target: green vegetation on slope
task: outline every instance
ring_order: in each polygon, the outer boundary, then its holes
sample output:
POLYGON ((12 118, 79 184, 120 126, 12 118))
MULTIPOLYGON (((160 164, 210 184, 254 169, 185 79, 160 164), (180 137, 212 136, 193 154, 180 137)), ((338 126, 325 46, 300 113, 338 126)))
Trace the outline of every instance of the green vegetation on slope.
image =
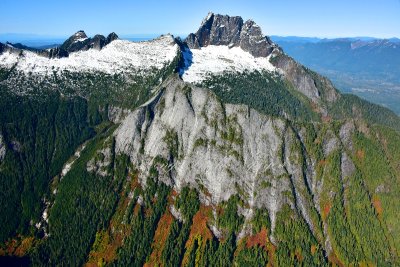
POLYGON ((88 104, 83 98, 62 98, 56 93, 49 93, 45 99, 33 99, 12 95, 1 87, 0 92, 0 133, 3 135, 7 150, 4 160, 0 166, 0 203, 2 210, 0 217, 2 228, 0 232, 0 242, 4 242, 8 238, 16 234, 16 233, 26 235, 35 231, 34 227, 30 222, 36 222, 40 218, 43 206, 43 199, 49 192, 49 186, 52 178, 61 172, 62 167, 78 146, 93 135, 93 131, 88 123, 88 104))
POLYGON ((348 94, 342 94, 338 101, 331 105, 329 112, 332 114, 333 118, 338 119, 350 118, 354 117, 359 119, 363 119, 372 124, 376 124, 390 127, 400 132, 400 119, 395 113, 388 109, 364 100, 357 96, 348 94))
POLYGON ((228 73, 218 76, 214 76, 201 84, 202 87, 211 89, 224 103, 240 104, 244 104, 265 114, 277 117, 288 117, 297 120, 312 120, 319 121, 318 116, 312 111, 311 106, 307 99, 296 91, 291 89, 291 85, 284 81, 280 76, 267 73, 252 72, 239 74, 233 73, 228 73))

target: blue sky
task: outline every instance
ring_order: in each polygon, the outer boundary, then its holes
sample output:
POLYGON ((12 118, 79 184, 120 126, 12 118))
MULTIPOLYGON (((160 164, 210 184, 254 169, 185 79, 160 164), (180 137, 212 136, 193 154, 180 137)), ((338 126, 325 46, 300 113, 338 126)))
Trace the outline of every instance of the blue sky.
POLYGON ((70 0, 66 1, 46 0, 0 0, 0 33, 29 33, 53 36, 68 36, 81 29, 85 30, 88 35, 93 35, 97 33, 106 34, 113 31, 120 35, 133 34, 158 34, 162 33, 185 34, 196 31, 202 19, 211 11, 218 13, 241 16, 245 19, 252 18, 261 26, 265 35, 336 37, 368 36, 379 37, 400 37, 400 0, 277 0, 273 1, 263 0, 250 1, 224 0, 197 0, 189 1, 167 0, 162 1, 146 0, 115 0, 111 1, 101 0, 70 0))

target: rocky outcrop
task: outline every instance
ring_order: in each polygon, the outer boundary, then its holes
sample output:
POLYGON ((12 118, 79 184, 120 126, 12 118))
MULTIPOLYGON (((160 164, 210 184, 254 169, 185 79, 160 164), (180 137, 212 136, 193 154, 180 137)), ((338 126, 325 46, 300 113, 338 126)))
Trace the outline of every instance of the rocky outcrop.
MULTIPOLYGON (((351 158, 346 154, 348 153, 342 153, 341 162, 341 167, 342 179, 344 179, 348 178, 352 176, 356 170, 356 168, 354 164, 351 160, 351 158)), ((344 182, 346 182, 345 180, 344 182)))
POLYGON ((194 33, 190 33, 186 38, 184 41, 187 46, 192 49, 198 49, 200 48, 200 44, 198 39, 196 35, 194 33))
POLYGON ((60 49, 62 49, 68 52, 69 53, 79 51, 83 51, 94 48, 95 49, 100 50, 105 46, 110 43, 114 40, 118 39, 118 37, 114 32, 109 34, 107 38, 102 35, 96 35, 92 38, 87 37, 86 33, 85 32, 81 30, 76 33, 67 39, 60 47, 60 49))
POLYGON ((98 151, 96 157, 91 159, 87 164, 86 168, 88 172, 92 172, 104 177, 108 175, 109 175, 109 167, 111 163, 112 159, 112 156, 110 147, 107 147, 103 149, 98 151))
POLYGON ((69 53, 65 50, 61 48, 57 47, 55 48, 53 48, 45 50, 38 51, 37 54, 48 58, 50 59, 55 58, 59 58, 68 57, 69 55, 69 53))
POLYGON ((261 29, 254 21, 250 20, 243 22, 243 18, 236 16, 229 17, 231 16, 209 13, 207 17, 203 21, 198 31, 194 34, 189 34, 185 41, 190 48, 195 49, 212 45, 225 45, 231 47, 239 47, 257 57, 265 57, 269 55, 276 46, 268 37, 263 36, 261 29))
POLYGON ((118 35, 114 32, 113 32, 109 34, 106 39, 106 45, 110 43, 115 40, 119 39, 118 35))
POLYGON ((272 60, 273 65, 282 70, 286 78, 293 84, 296 89, 312 100, 316 100, 320 98, 320 93, 314 82, 313 78, 307 74, 306 70, 299 64, 291 58, 283 54, 281 54, 274 58, 273 62, 272 60))
POLYGON ((330 130, 328 130, 324 137, 324 139, 322 143, 322 147, 324 156, 327 157, 334 151, 338 149, 340 147, 339 144, 339 140, 334 133, 330 130))
POLYGON ((108 120, 112 121, 114 123, 120 123, 130 111, 129 109, 124 109, 119 107, 113 106, 109 106, 108 109, 108 120))
POLYGON ((355 127, 354 122, 350 120, 343 124, 341 128, 340 127, 339 136, 341 141, 344 147, 345 147, 351 151, 353 151, 353 142, 352 138, 356 128, 355 127))
POLYGON ((240 47, 245 51, 250 52, 253 56, 258 57, 265 57, 269 55, 273 51, 276 46, 269 38, 263 35, 260 27, 252 20, 249 20, 244 23, 240 36, 240 47))
POLYGON ((287 55, 280 51, 275 55, 271 61, 276 68, 280 69, 283 74, 288 81, 292 84, 294 88, 303 94, 314 102, 316 102, 321 99, 325 102, 334 102, 340 97, 339 93, 327 79, 309 70, 303 66, 287 55))
POLYGON ((99 50, 101 50, 106 44, 106 38, 102 35, 95 35, 90 41, 88 45, 89 49, 92 48, 99 50))

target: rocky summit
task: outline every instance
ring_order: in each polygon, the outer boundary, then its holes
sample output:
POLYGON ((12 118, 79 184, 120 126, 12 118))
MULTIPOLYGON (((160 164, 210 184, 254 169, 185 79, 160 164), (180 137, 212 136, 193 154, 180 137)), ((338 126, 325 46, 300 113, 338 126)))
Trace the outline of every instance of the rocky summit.
POLYGON ((26 257, 35 266, 64 265, 163 266, 399 266, 400 237, 399 208, 400 188, 400 118, 391 111, 351 95, 341 94, 329 80, 296 62, 266 36, 255 22, 237 17, 210 13, 203 21, 199 29, 184 40, 166 34, 144 43, 121 40, 113 33, 106 37, 99 35, 90 38, 82 31, 75 33, 58 48, 33 52, 22 45, 0 44, 0 193, 0 226, 0 256, 26 257))
POLYGON ((257 57, 266 57, 271 53, 276 45, 267 37, 263 35, 260 27, 252 20, 243 21, 242 17, 231 17, 227 15, 222 15, 210 13, 203 21, 200 27, 196 33, 189 34, 185 41, 189 47, 197 49, 201 47, 205 47, 209 45, 225 45, 229 47, 239 47, 257 57))
POLYGON ((114 33, 110 33, 107 37, 107 38, 102 35, 96 35, 92 38, 88 38, 84 31, 83 32, 82 30, 77 32, 65 41, 60 47, 60 49, 67 51, 68 53, 87 50, 93 48, 98 50, 102 50, 101 49, 112 41, 118 39, 118 36, 114 33))

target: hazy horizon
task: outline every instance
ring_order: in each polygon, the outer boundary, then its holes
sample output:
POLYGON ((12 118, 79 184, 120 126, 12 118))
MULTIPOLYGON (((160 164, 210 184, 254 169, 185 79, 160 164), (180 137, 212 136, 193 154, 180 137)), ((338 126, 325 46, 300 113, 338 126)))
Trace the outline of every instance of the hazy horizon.
POLYGON ((293 0, 281 1, 266 1, 258 0, 242 2, 223 0, 216 2, 209 0, 199 2, 183 3, 178 0, 172 0, 167 2, 151 0, 144 2, 134 2, 125 0, 115 1, 111 4, 106 0, 90 1, 70 0, 67 5, 48 0, 38 2, 25 0, 18 1, 2 0, 0 12, 0 34, 34 34, 42 36, 59 37, 67 37, 77 31, 82 29, 90 36, 115 32, 120 35, 145 35, 157 33, 178 33, 182 34, 196 31, 202 20, 210 11, 221 14, 227 14, 231 16, 242 16, 244 20, 251 19, 260 25, 265 35, 335 38, 358 36, 372 36, 378 38, 386 38, 400 37, 400 0, 388 0, 384 2, 375 0, 356 0, 352 1, 340 0, 331 2, 314 0, 297 1, 293 0))
MULTIPOLYGON (((37 47, 49 45, 62 44, 66 39, 70 37, 73 33, 68 36, 59 36, 43 35, 24 33, 0 33, 0 42, 21 43, 28 46, 37 47)), ((279 35, 269 35, 272 39, 277 38, 293 38, 316 39, 320 40, 349 39, 359 39, 366 40, 383 39, 387 40, 394 39, 400 40, 398 37, 382 38, 371 36, 342 36, 336 37, 314 36, 297 36, 289 35, 291 36, 279 35)), ((136 41, 142 41, 154 39, 163 34, 164 33, 160 33, 128 34, 116 34, 122 39, 136 41)), ((172 34, 176 37, 185 38, 189 33, 185 33, 183 34, 172 34)))

